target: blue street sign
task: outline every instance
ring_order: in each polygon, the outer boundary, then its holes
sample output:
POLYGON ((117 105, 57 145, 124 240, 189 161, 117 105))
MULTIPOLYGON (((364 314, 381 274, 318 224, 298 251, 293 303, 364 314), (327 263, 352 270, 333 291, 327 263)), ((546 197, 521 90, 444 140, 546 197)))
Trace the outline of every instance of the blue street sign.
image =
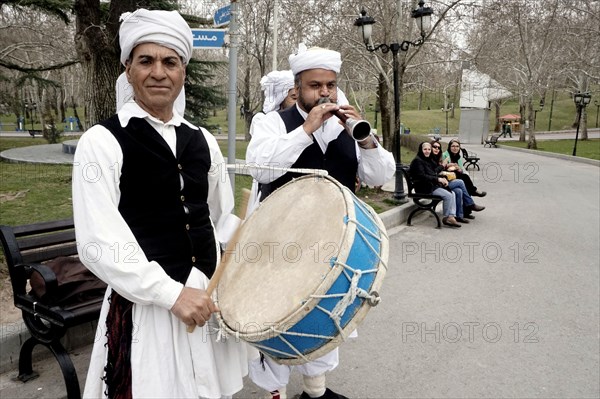
POLYGON ((231 6, 230 4, 228 5, 218 9, 215 13, 214 18, 214 26, 217 27, 225 26, 225 25, 229 24, 231 17, 231 6))
POLYGON ((192 29, 193 39, 193 48, 220 48, 224 46, 226 33, 229 32, 225 29, 192 29))

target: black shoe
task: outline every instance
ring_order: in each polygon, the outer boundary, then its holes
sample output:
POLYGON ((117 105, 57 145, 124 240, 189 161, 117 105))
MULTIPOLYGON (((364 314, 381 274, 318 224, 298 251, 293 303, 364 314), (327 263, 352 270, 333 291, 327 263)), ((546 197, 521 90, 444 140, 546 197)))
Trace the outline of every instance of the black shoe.
POLYGON ((469 221, 463 218, 457 217, 456 216, 455 220, 460 223, 467 224, 469 223, 469 221))
POLYGON ((475 216, 471 214, 466 214, 465 216, 464 214, 464 219, 471 219, 471 220, 475 219, 475 216))
POLYGON ((483 191, 478 191, 478 190, 472 194, 472 196, 483 197, 485 197, 487 194, 487 192, 483 191))
POLYGON ((473 211, 478 212, 482 211, 486 208, 484 206, 476 205, 478 204, 474 204, 470 206, 469 205, 469 209, 473 211))
POLYGON ((300 394, 300 399, 348 399, 347 397, 337 393, 327 388, 326 389, 325 394, 317 398, 311 398, 306 392, 302 392, 301 396, 300 394))

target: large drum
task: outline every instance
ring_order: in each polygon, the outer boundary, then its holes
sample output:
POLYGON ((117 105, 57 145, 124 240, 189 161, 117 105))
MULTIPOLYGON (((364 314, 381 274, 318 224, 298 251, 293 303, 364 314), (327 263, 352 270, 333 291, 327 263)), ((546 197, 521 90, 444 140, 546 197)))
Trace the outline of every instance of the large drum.
POLYGON ((238 242, 228 247, 227 264, 216 291, 216 301, 221 311, 219 318, 220 328, 230 335, 243 339, 280 363, 292 365, 305 363, 324 355, 339 345, 362 321, 370 308, 379 302, 378 293, 387 268, 388 240, 384 226, 376 213, 349 190, 331 177, 304 176, 288 183, 267 197, 240 228, 238 242))

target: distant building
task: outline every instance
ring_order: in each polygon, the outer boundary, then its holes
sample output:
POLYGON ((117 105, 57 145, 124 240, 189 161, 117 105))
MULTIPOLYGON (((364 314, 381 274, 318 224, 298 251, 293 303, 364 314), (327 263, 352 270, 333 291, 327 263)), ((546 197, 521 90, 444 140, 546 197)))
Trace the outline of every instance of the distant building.
POLYGON ((492 78, 487 75, 467 66, 462 72, 460 104, 461 114, 459 128, 459 140, 463 143, 482 143, 484 138, 487 137, 489 130, 489 124, 490 102, 512 96, 512 93, 507 90, 492 78))

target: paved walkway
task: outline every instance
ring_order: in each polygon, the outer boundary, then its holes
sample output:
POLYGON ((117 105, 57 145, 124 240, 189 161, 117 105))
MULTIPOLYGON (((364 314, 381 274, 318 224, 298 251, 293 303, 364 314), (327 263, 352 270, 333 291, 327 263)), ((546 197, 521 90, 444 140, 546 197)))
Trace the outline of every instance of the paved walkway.
MULTIPOLYGON (((382 303, 371 311, 359 329, 359 337, 341 345, 341 365, 328 376, 328 386, 353 398, 525 398, 547 398, 551 397, 600 398, 599 338, 600 238, 600 170, 598 166, 498 148, 466 147, 481 156, 482 170, 473 174, 477 186, 490 194, 476 201, 487 207, 473 222, 459 229, 435 229, 433 217, 424 216, 411 227, 403 225, 390 229, 390 253, 389 268, 382 291, 382 303)), ((11 381, 15 371, 0 375, 0 397, 31 398, 52 398, 64 395, 60 374, 53 358, 41 362, 41 377, 26 384, 11 381)), ((73 357, 83 385, 89 357, 89 346, 75 352, 73 357)), ((264 394, 250 382, 234 398, 259 398, 264 394)), ((301 391, 301 378, 295 373, 287 390, 290 398, 301 391)))

